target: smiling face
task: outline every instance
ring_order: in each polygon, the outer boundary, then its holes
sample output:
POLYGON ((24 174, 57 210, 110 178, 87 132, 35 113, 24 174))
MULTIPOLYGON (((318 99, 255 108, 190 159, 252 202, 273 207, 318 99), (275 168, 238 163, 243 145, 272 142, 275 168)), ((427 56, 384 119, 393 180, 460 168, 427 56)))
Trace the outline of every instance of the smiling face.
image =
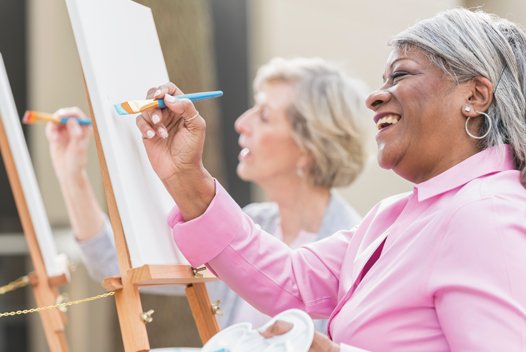
POLYGON ((293 132, 291 124, 287 117, 287 112, 294 97, 294 91, 291 84, 279 81, 272 81, 263 85, 255 97, 255 105, 238 118, 235 123, 235 129, 240 134, 239 143, 242 149, 239 155, 239 163, 236 171, 241 179, 248 181, 253 181, 263 187, 281 180, 293 180, 298 181, 297 168, 304 154, 293 138, 293 132))
POLYGON ((476 152, 464 129, 465 120, 461 112, 462 105, 469 101, 469 84, 456 84, 436 66, 432 64, 421 50, 412 47, 404 49, 394 49, 389 56, 384 77, 384 85, 368 97, 367 106, 375 112, 374 120, 378 128, 376 139, 378 146, 378 161, 381 167, 393 170, 402 177, 414 183, 420 183, 437 175, 476 152))

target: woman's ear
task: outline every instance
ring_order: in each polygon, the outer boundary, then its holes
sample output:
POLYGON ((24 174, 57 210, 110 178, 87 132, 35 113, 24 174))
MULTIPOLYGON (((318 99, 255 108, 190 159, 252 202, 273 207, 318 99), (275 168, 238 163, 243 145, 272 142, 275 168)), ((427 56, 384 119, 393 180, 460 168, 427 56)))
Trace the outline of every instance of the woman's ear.
POLYGON ((296 172, 299 176, 303 177, 308 171, 313 160, 311 153, 303 149, 296 163, 296 172))
POLYGON ((474 77, 471 82, 471 93, 469 101, 474 110, 478 112, 486 112, 491 104, 493 100, 493 85, 490 80, 486 78, 481 76, 474 77))

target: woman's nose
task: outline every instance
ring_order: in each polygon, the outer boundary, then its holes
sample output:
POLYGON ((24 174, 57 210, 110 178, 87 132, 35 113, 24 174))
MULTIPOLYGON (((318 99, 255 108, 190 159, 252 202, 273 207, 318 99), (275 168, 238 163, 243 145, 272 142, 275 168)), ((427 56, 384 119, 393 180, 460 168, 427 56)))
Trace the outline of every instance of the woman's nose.
POLYGON ((248 122, 251 112, 252 109, 249 109, 237 118, 234 124, 235 129, 237 133, 241 134, 242 133, 246 133, 249 124, 248 122))
POLYGON ((370 109, 374 111, 376 111, 379 107, 387 102, 390 98, 390 94, 384 89, 378 89, 374 91, 368 96, 368 97, 366 101, 366 106, 370 109))

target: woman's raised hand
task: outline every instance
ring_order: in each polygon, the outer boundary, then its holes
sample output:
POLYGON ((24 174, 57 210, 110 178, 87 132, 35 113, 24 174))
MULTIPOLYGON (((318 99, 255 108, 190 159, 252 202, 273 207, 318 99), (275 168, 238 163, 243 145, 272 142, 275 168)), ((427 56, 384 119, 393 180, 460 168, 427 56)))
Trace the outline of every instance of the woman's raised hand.
POLYGON ((77 107, 66 107, 56 111, 54 114, 60 117, 71 117, 66 124, 60 124, 52 122, 48 122, 46 129, 46 136, 49 143, 50 153, 55 172, 60 182, 66 182, 70 180, 78 178, 81 174, 86 172, 88 156, 88 148, 89 136, 91 132, 91 126, 79 125, 75 118, 82 118, 86 115, 77 107))
POLYGON ((166 109, 152 109, 144 112, 136 118, 136 123, 141 132, 148 157, 154 170, 176 202, 184 219, 188 220, 198 216, 204 212, 215 194, 215 185, 213 179, 203 166, 202 159, 205 137, 206 123, 189 99, 178 99, 174 97, 183 93, 174 83, 167 83, 159 87, 148 90, 147 99, 164 99, 166 109))
POLYGON ((205 136, 205 121, 199 114, 192 102, 187 99, 177 99, 173 96, 184 94, 174 83, 167 83, 159 87, 151 88, 148 92, 147 99, 164 99, 166 109, 155 109, 147 110, 137 117, 136 122, 144 140, 144 144, 151 164, 160 179, 164 182, 179 173, 193 170, 197 168, 202 168, 202 155, 205 136))

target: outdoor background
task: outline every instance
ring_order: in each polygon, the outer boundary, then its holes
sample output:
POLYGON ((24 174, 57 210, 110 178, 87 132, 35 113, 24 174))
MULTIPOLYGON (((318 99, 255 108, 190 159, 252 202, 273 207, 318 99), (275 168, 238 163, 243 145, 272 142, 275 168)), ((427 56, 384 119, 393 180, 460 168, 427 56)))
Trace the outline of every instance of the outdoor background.
MULTIPOLYGON (((235 174, 238 153, 237 136, 233 128, 233 121, 252 104, 251 82, 258 67, 274 57, 318 56, 340 63, 353 76, 364 81, 371 90, 379 87, 389 49, 388 42, 393 35, 419 20, 431 16, 444 9, 459 7, 479 7, 526 26, 526 2, 522 0, 463 1, 457 0, 424 1, 420 0, 378 0, 373 2, 341 0, 145 0, 140 2, 152 8, 171 80, 187 92, 221 89, 225 92, 222 99, 200 103, 199 109, 208 122, 205 164, 228 189, 241 206, 261 198, 260 191, 239 180, 235 174)), ((63 106, 79 105, 84 111, 89 112, 79 59, 64 0, 0 0, 0 50, 6 65, 20 116, 27 109, 52 112, 63 106)), ((43 126, 32 126, 25 131, 37 177, 50 221, 54 229, 59 250, 67 254, 74 266, 71 283, 60 288, 72 299, 103 293, 102 286, 90 280, 79 260, 78 251, 69 229, 69 224, 64 205, 50 162, 43 126)), ((113 299, 104 300, 69 308, 67 329, 70 349, 76 352, 123 350, 113 299)), ((148 326, 152 347, 185 346, 198 346, 199 342, 184 297, 175 298, 143 294, 143 310, 155 309, 154 322, 148 326)), ((32 270, 13 199, 3 165, 0 161, 0 286, 32 270)), ((410 190, 412 186, 392 173, 378 168, 375 156, 374 127, 371 121, 370 149, 371 156, 365 171, 353 186, 340 191, 363 216, 371 206, 386 196, 410 190)), ((0 351, 48 351, 38 315, 0 318, 0 351)), ((0 296, 0 312, 34 307, 30 288, 0 296)), ((99 200, 106 207, 96 151, 92 142, 89 170, 99 200)))

